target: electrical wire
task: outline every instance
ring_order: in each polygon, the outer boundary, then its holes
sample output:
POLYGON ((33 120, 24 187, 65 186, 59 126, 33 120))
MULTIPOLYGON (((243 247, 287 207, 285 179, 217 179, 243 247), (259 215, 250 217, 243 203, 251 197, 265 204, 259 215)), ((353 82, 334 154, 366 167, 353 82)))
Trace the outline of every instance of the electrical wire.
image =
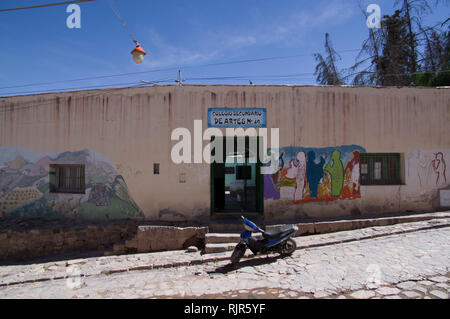
MULTIPOLYGON (((36 103, 35 101, 23 102, 15 102, 8 105, 5 103, 4 105, 0 105, 0 114, 5 112, 12 111, 24 110, 34 108, 39 106, 48 105, 54 104, 56 99, 67 99, 71 98, 75 100, 102 95, 112 92, 148 86, 150 84, 173 82, 177 82, 174 80, 172 81, 166 80, 162 81, 154 81, 143 83, 138 83, 134 85, 126 87, 97 90, 94 92, 72 92, 77 94, 65 97, 57 96, 53 97, 49 100, 41 102, 36 103)), ((224 81, 229 80, 234 80, 232 81, 241 80, 242 81, 248 78, 240 75, 239 77, 227 77, 205 78, 198 78, 184 79, 187 80, 203 80, 207 81, 213 79, 215 80, 220 79, 224 81)), ((272 82, 276 82, 281 81, 285 83, 288 76, 282 76, 285 78, 259 78, 259 80, 269 80, 272 82)), ((293 77, 290 80, 307 80, 304 78, 294 77, 296 75, 288 75, 293 77)), ((386 74, 383 76, 396 75, 403 75, 401 74, 386 74)), ((431 73, 446 72, 450 72, 450 71, 440 71, 436 72, 431 73)), ((57 92, 60 93, 69 93, 70 91, 65 92, 57 92)), ((290 85, 300 85, 298 84, 287 84, 290 85)), ((365 72, 368 73, 375 73, 373 72, 365 72)), ((308 74, 302 74, 305 76, 308 74)), ((5 97, 6 100, 9 97, 5 97)), ((266 85, 264 84, 258 84, 261 85, 266 85)), ((357 73, 352 74, 356 75, 357 73)))
MULTIPOLYGON (((22 94, 39 93, 60 92, 64 90, 75 90, 90 89, 101 88, 111 86, 118 86, 131 85, 136 84, 136 82, 132 82, 130 83, 122 83, 106 84, 90 86, 78 87, 63 88, 51 89, 45 90, 44 92, 41 90, 12 92, 8 94, 22 94)), ((159 80, 157 81, 151 81, 154 83, 173 82, 169 80, 159 80)))
MULTIPOLYGON (((108 78, 142 74, 161 72, 168 71, 172 71, 182 69, 187 69, 207 67, 215 66, 228 65, 261 62, 286 59, 291 59, 311 56, 315 53, 311 53, 309 54, 304 54, 284 56, 265 57, 261 58, 250 59, 229 61, 212 63, 203 64, 197 65, 188 65, 176 67, 163 68, 151 70, 142 71, 138 72, 122 73, 107 75, 88 77, 57 81, 36 83, 22 85, 12 86, 6 86, 0 87, 0 90, 13 88, 28 87, 46 85, 56 84, 68 82, 72 82, 92 80, 103 79, 108 78)), ((361 49, 348 49, 344 50, 336 51, 338 53, 345 53, 361 51, 361 49)), ((440 24, 438 24, 430 28, 434 27, 440 24)), ((8 93, 2 93, 5 94, 10 94, 8 93)))
POLYGON ((68 4, 72 4, 86 2, 92 2, 97 0, 78 0, 76 1, 68 1, 55 3, 38 5, 26 7, 13 8, 5 9, 0 9, 0 12, 4 12, 20 10, 29 9, 39 8, 46 7, 62 5, 68 4))
MULTIPOLYGON (((143 71, 139 72, 124 73, 100 76, 89 77, 57 81, 49 82, 26 84, 25 85, 9 86, 0 87, 0 90, 14 88, 38 86, 42 86, 67 82, 85 81, 90 80, 125 76, 157 72, 177 70, 181 68, 185 69, 194 68, 214 66, 238 64, 260 62, 283 59, 289 59, 310 56, 313 54, 302 54, 298 55, 269 57, 241 60, 211 63, 200 65, 176 67, 143 71)), ((18 8, 4 9, 0 9, 0 11, 7 11, 45 7, 72 3, 89 2, 96 0, 79 0, 77 1, 69 1, 18 8)), ((108 0, 108 2, 114 12, 128 32, 131 38, 135 43, 137 42, 120 13, 113 0, 108 0)), ((418 35, 445 23, 437 23, 436 25, 429 27, 421 32, 414 34, 418 35)), ((342 53, 360 51, 362 49, 349 49, 347 50, 337 51, 337 53, 342 53)), ((28 93, 43 92, 42 91, 29 91, 17 92, 18 93, 28 93)), ((51 89, 43 91, 53 91, 60 90, 62 89, 51 89)), ((16 94, 16 92, 8 93, 2 93, 7 95, 12 94, 16 94)), ((220 79, 220 77, 216 78, 210 78, 213 79, 220 79)), ((109 86, 108 84, 103 86, 109 86)), ((70 90, 72 88, 66 88, 70 90)))
POLYGON ((120 14, 120 13, 118 9, 113 0, 107 0, 109 4, 113 11, 122 23, 126 30, 128 31, 129 35, 134 43, 137 45, 138 45, 138 43, 128 27, 125 21, 120 14))
POLYGON ((62 83, 69 82, 73 82, 91 80, 95 80, 99 79, 116 77, 133 75, 149 73, 160 72, 167 71, 178 70, 178 68, 172 68, 174 67, 171 68, 159 69, 137 72, 125 73, 117 74, 102 76, 97 76, 81 78, 65 80, 55 81, 51 82, 37 83, 22 85, 16 86, 0 87, 0 89, 13 88, 29 87, 34 86, 38 86, 45 85, 62 83))
MULTIPOLYGON (((256 80, 265 81, 263 80, 274 81, 298 80, 314 79, 315 73, 300 73, 298 74, 276 75, 246 75, 222 77, 218 76, 216 77, 195 77, 182 79, 185 81, 228 81, 232 80, 234 81, 239 80, 252 81, 256 80)), ((86 89, 104 88, 105 86, 118 85, 133 85, 130 87, 152 85, 157 85, 160 83, 174 83, 178 80, 168 79, 161 79, 163 80, 147 81, 142 81, 139 83, 134 82, 130 83, 118 83, 107 85, 101 85, 70 88, 49 90, 49 92, 54 91, 58 93, 65 93, 71 91, 61 91, 63 90, 86 89)), ((394 73, 390 73, 388 74, 383 74, 384 77, 389 76, 404 75, 406 74, 394 73)), ((444 73, 449 73, 449 70, 444 71, 428 72, 433 74, 444 73)), ((103 94, 108 92, 112 89, 106 89, 94 94, 103 94)), ((361 72, 356 72, 345 76, 345 79, 358 74, 361 72)), ((36 104, 32 101, 30 102, 18 102, 15 104, 36 104)), ((33 93, 37 91, 26 91, 24 92, 15 92, 18 93, 33 93)), ((113 88, 112 90, 131 88, 129 87, 113 88)), ((365 71, 366 74, 372 74, 377 72, 371 71, 365 71)), ((2 98, 6 99, 9 97, 4 97, 2 98)), ((4 109, 7 105, 3 105, 4 109)))
MULTIPOLYGON (((0 89, 6 89, 24 87, 38 86, 45 85, 62 83, 67 82, 72 82, 108 78, 125 76, 159 72, 179 70, 180 69, 192 69, 205 67, 226 65, 250 63, 286 59, 290 59, 311 56, 314 54, 304 54, 285 56, 279 56, 269 57, 250 59, 229 61, 196 65, 186 66, 173 67, 150 70, 143 71, 137 72, 125 73, 121 73, 109 75, 88 77, 50 82, 36 83, 14 86, 8 86, 0 87, 0 89)), ((336 51, 339 53, 343 53, 360 51, 360 49, 347 49, 349 50, 336 51)))
MULTIPOLYGON (((75 100, 80 99, 102 95, 106 93, 115 92, 119 91, 124 90, 146 86, 146 84, 138 83, 130 87, 115 88, 105 89, 100 91, 96 90, 95 92, 88 92, 84 91, 80 92, 76 92, 76 95, 72 95, 65 97, 58 96, 54 97, 45 101, 40 102, 36 103, 35 101, 23 102, 16 102, 12 103, 8 106, 9 105, 0 105, 3 108, 0 108, 0 114, 10 111, 24 110, 40 106, 49 105, 53 104, 56 100, 67 99, 71 98, 75 100), (11 109, 7 109, 13 106, 15 106, 11 109), (16 107, 17 104, 20 107, 16 107)), ((70 92, 60 92, 63 93, 71 93, 70 92)))
MULTIPOLYGON (((227 76, 205 77, 192 77, 184 78, 183 81, 218 81, 241 80, 269 80, 273 81, 306 77, 313 79, 315 78, 315 73, 297 73, 299 74, 269 75, 249 75, 227 76)), ((99 84, 100 85, 77 87, 50 89, 44 91, 40 90, 30 91, 25 91, 9 92, 8 95, 17 94, 49 93, 54 92, 63 92, 72 90, 93 89, 99 89, 110 86, 119 86, 136 84, 136 82, 129 83, 99 84)), ((162 80, 148 81, 141 81, 141 83, 148 84, 171 83, 177 82, 177 79, 160 79, 162 80)), ((375 71, 364 71, 362 72, 357 72, 345 75, 345 79, 361 73, 370 74, 378 73, 375 71)), ((405 76, 408 74, 398 73, 388 73, 386 74, 382 74, 383 77, 390 76, 405 76)), ((435 74, 444 73, 449 73, 449 70, 441 70, 443 71, 427 72, 415 72, 418 73, 431 73, 435 74)), ((8 96, 3 96, 4 98, 8 96)))

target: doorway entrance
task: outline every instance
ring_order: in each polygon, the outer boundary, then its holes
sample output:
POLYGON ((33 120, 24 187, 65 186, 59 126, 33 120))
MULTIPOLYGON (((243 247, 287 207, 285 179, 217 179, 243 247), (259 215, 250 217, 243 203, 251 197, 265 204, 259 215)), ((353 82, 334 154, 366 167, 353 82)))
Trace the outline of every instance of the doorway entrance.
POLYGON ((212 214, 230 214, 254 213, 263 214, 263 177, 261 174, 261 163, 258 156, 259 148, 261 137, 238 137, 213 137, 212 142, 219 147, 223 144, 223 155, 213 147, 212 156, 217 159, 211 165, 211 210, 212 214), (222 161, 218 162, 218 157, 222 157, 222 161))

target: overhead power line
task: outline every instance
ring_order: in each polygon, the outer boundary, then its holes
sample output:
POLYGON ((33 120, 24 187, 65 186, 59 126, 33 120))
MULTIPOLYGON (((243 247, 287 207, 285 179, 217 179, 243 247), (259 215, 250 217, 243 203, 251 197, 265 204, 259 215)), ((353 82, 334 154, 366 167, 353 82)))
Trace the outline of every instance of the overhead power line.
MULTIPOLYGON (((299 73, 297 74, 271 75, 248 75, 226 76, 204 77, 193 77, 183 78, 183 81, 229 81, 244 80, 246 81, 251 80, 270 81, 303 80, 307 78, 314 78, 316 73, 299 73)), ((139 82, 123 83, 119 83, 98 85, 77 87, 50 89, 44 91, 40 90, 30 91, 8 92, 2 97, 7 98, 7 95, 19 94, 48 93, 57 92, 55 93, 77 90, 100 89, 113 86, 119 86, 152 85, 176 83, 180 80, 172 79, 163 79, 159 80, 147 81, 142 80, 139 82)), ((407 74, 399 73, 386 73, 381 76, 407 76, 407 74)), ((433 73, 431 74, 449 73, 449 70, 441 70, 443 71, 425 72, 415 72, 418 73, 433 73)), ((362 72, 354 72, 356 73, 346 74, 345 79, 356 75, 362 72)), ((370 74, 374 74, 378 72, 374 71, 364 71, 361 73, 370 74)), ((119 87, 123 89, 128 87, 119 87)), ((103 92, 109 91, 108 89, 103 92)))
MULTIPOLYGON (((106 78, 118 77, 143 74, 177 70, 182 69, 186 69, 225 65, 240 64, 269 61, 271 60, 290 59, 311 56, 314 54, 312 53, 308 54, 304 54, 285 56, 281 56, 267 57, 251 59, 239 60, 220 62, 196 65, 176 67, 172 67, 157 69, 142 71, 138 72, 122 73, 107 75, 72 79, 49 82, 34 83, 14 86, 8 86, 0 87, 0 89, 7 89, 25 87, 39 86, 44 85, 57 84, 67 82, 72 82, 90 80, 94 80, 106 78)), ((349 50, 336 51, 339 53, 343 53, 360 51, 360 49, 347 49, 349 50)))
MULTIPOLYGON (((63 100, 71 98, 75 100, 85 98, 99 96, 109 92, 115 92, 145 86, 145 84, 139 83, 134 85, 126 87, 113 88, 105 89, 100 91, 88 92, 86 91, 76 92, 76 95, 69 95, 65 97, 57 96, 51 96, 50 99, 36 103, 35 101, 19 102, 15 102, 10 105, 6 104, 4 105, 0 105, 0 113, 7 112, 13 110, 23 110, 41 106, 54 104, 56 99, 63 100), (11 108, 14 104, 14 108, 12 109, 11 108)), ((68 93, 66 92, 57 92, 60 93, 68 93)))
POLYGON ((0 12, 14 11, 19 10, 32 9, 46 7, 62 5, 79 3, 86 2, 92 2, 97 0, 78 0, 76 1, 69 1, 54 3, 37 5, 33 6, 24 7, 12 8, 4 9, 0 9, 0 12))
MULTIPOLYGON (((166 80, 146 81, 142 81, 139 83, 117 83, 113 85, 132 85, 125 87, 118 87, 87 92, 88 91, 74 92, 71 93, 77 93, 74 95, 72 94, 68 96, 50 96, 50 99, 41 102, 31 101, 22 102, 18 101, 10 104, 7 103, 0 106, 0 114, 5 112, 12 111, 23 110, 45 105, 51 105, 58 99, 67 99, 69 98, 78 99, 103 95, 110 92, 116 92, 119 90, 123 90, 142 87, 149 85, 149 84, 154 85, 160 83, 166 83, 175 82, 177 81, 168 79, 166 80)), ((213 80, 221 80, 225 81, 230 80, 244 80, 251 79, 277 81, 285 81, 288 79, 293 80, 297 79, 304 80, 306 79, 299 79, 304 76, 312 76, 313 73, 303 73, 299 74, 279 75, 268 75, 252 76, 246 75, 230 77, 217 77, 189 78, 183 80, 188 81, 202 80, 204 81, 213 80)), ((448 73, 449 71, 438 71, 436 72, 428 72, 431 73, 448 73)), ((404 74, 384 74, 384 76, 402 75, 404 74)), ((91 86, 83 88, 94 88, 99 86, 91 86)), ((58 93, 70 93, 70 91, 66 92, 60 91, 58 93)), ((347 76, 357 75, 354 73, 347 76)), ((70 88, 73 89, 82 89, 80 88, 70 88)), ((365 72, 368 73, 376 73, 374 72, 365 72)), ((6 99, 9 97, 3 97, 6 99)))
POLYGON ((126 73, 116 74, 101 76, 97 76, 81 78, 74 79, 64 80, 49 82, 37 83, 22 85, 16 86, 0 87, 0 89, 28 87, 45 85, 62 83, 67 82, 73 82, 90 80, 94 80, 106 78, 118 77, 122 76, 135 75, 139 74, 156 72, 169 71, 174 70, 179 68, 167 68, 165 69, 158 69, 145 71, 137 72, 126 73))
MULTIPOLYGON (((104 84, 79 87, 60 88, 43 90, 25 91, 19 91, 15 92, 3 93, 1 94, 6 94, 10 95, 13 94, 23 94, 42 93, 61 92, 69 90, 80 90, 95 89, 113 86, 118 86, 135 85, 139 82, 133 82, 124 83, 104 84)), ((162 83, 174 82, 172 80, 166 79, 168 80, 161 80, 153 81, 151 82, 155 84, 162 83)))

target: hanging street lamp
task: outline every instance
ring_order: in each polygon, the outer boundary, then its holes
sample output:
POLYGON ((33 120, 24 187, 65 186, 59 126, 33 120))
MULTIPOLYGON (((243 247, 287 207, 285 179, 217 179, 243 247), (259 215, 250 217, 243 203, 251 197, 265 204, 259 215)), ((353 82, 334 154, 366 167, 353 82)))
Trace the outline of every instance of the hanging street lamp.
POLYGON ((114 2, 114 0, 108 0, 109 3, 112 9, 116 15, 121 21, 123 25, 126 29, 128 31, 129 35, 132 40, 136 45, 135 49, 132 50, 131 53, 133 57, 133 61, 137 64, 141 64, 144 60, 144 56, 147 54, 146 52, 140 45, 132 34, 125 21, 120 14, 119 11, 114 2))
POLYGON ((131 50, 132 57, 133 55, 133 60, 136 64, 140 64, 144 61, 144 57, 146 54, 145 50, 137 43, 135 44, 137 44, 135 49, 132 52, 131 50))

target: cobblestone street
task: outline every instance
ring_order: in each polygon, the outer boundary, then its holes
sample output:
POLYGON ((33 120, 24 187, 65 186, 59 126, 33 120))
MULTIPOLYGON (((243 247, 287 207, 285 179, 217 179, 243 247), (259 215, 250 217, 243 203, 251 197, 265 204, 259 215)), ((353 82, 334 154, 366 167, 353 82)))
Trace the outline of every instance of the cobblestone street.
MULTIPOLYGON (((212 298, 242 299, 287 298, 403 298, 448 299, 450 288, 450 227, 442 227, 348 242, 296 250, 292 256, 283 258, 274 255, 243 259, 236 268, 231 268, 227 260, 215 260, 195 265, 181 265, 177 267, 159 268, 105 273, 100 271, 86 275, 84 269, 94 261, 99 269, 108 259, 99 258, 33 265, 3 266, 0 273, 3 281, 23 270, 24 282, 0 286, 0 298, 212 298), (42 281, 26 282, 27 273, 57 271, 59 266, 71 275, 65 278, 42 281)), ((129 260, 143 258, 131 255, 115 257, 129 260)), ((359 236, 361 231, 344 232, 359 236)), ((297 241, 307 240, 306 236, 297 239, 297 241)), ((394 227, 412 227, 406 224, 394 227)))

